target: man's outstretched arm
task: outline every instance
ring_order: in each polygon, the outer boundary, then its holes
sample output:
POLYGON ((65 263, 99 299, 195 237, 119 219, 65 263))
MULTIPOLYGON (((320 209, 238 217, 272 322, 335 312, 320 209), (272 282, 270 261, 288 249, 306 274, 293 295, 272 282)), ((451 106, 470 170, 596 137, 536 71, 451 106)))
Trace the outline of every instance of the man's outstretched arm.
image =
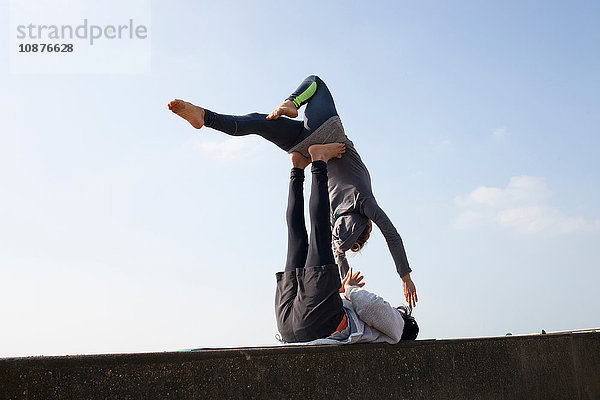
POLYGON ((363 277, 359 271, 354 272, 351 267, 343 283, 344 295, 351 302, 353 307, 360 319, 370 326, 373 327, 386 335, 396 343, 400 341, 404 326, 404 321, 400 313, 381 297, 362 288, 364 286, 363 277))

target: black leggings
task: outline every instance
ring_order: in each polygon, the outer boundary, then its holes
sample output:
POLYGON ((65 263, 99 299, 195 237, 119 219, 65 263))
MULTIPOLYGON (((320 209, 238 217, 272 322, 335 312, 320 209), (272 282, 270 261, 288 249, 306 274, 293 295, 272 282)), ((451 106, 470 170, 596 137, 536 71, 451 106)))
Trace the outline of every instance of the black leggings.
POLYGON ((287 260, 285 266, 285 271, 292 271, 298 268, 335 264, 331 243, 331 228, 329 220, 330 207, 328 191, 327 164, 322 161, 314 161, 311 166, 312 176, 312 181, 309 205, 309 212, 311 224, 311 232, 309 240, 305 224, 304 213, 303 185, 304 179, 304 170, 296 168, 292 169, 291 173, 286 217, 288 229, 288 241, 287 260))
POLYGON ((266 120, 267 114, 255 113, 239 116, 219 114, 205 108, 205 125, 232 136, 243 136, 251 134, 257 134, 276 145, 287 152, 307 137, 326 121, 330 118, 338 115, 335 106, 333 98, 325 83, 317 75, 311 75, 305 79, 292 95, 287 98, 293 101, 297 108, 307 103, 304 115, 304 122, 288 118, 283 116, 273 120, 266 120))
POLYGON ((309 211, 311 222, 311 233, 309 238, 306 231, 303 206, 303 190, 304 170, 293 168, 291 174, 287 214, 288 234, 288 252, 285 270, 276 274, 277 285, 275 299, 275 310, 278 329, 284 341, 291 342, 304 342, 326 337, 334 332, 342 320, 344 313, 342 301, 339 295, 341 284, 338 270, 331 248, 331 229, 329 223, 329 200, 327 188, 327 164, 322 161, 314 161, 311 168, 313 176, 309 205, 309 211))

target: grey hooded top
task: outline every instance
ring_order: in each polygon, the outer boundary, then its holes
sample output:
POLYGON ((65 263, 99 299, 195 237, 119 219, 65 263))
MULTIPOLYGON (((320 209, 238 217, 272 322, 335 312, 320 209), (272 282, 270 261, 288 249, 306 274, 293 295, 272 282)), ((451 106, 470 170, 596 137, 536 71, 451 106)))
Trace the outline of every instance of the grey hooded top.
POLYGON ((372 192, 371 179, 368 170, 362 161, 351 140, 345 140, 346 151, 340 159, 334 158, 328 162, 328 180, 331 209, 331 219, 333 242, 333 249, 342 277, 346 275, 349 268, 345 254, 365 228, 369 219, 380 229, 386 241, 395 264, 398 274, 402 277, 411 272, 402 240, 391 221, 378 205, 372 192))

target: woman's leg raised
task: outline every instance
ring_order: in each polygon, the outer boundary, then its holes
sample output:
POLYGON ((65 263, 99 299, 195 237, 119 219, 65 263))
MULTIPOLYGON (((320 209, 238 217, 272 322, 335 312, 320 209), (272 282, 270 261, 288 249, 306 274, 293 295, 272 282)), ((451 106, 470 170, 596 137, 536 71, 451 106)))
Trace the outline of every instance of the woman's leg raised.
POLYGON ((311 145, 317 144, 336 143, 341 143, 347 140, 331 94, 324 81, 315 75, 311 75, 305 79, 292 95, 289 96, 268 118, 272 118, 274 114, 293 115, 292 111, 296 113, 298 108, 306 104, 303 127, 301 134, 297 136, 296 143, 290 148, 290 152, 296 151, 301 153, 306 156, 309 156, 308 149, 311 145))
POLYGON ((298 140, 303 131, 303 126, 302 122, 283 117, 272 120, 266 120, 267 114, 255 113, 240 116, 220 114, 178 99, 172 101, 168 104, 168 108, 175 113, 189 122, 194 128, 199 129, 205 126, 215 129, 232 136, 243 136, 253 134, 258 135, 273 143, 285 151, 288 151, 298 140))
POLYGON ((318 128, 325 122, 332 117, 338 115, 333 98, 327 86, 323 80, 315 75, 309 75, 287 99, 291 101, 298 108, 306 104, 306 108, 304 114, 304 127, 305 131, 301 140, 308 136, 318 128))

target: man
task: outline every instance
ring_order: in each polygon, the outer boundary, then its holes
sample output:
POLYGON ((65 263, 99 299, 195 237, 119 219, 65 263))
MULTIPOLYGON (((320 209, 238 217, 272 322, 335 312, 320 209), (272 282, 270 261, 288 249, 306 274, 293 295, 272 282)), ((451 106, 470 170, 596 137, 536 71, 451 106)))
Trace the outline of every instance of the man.
POLYGON ((292 164, 286 218, 288 229, 288 246, 285 270, 276 274, 275 309, 278 329, 283 342, 316 344, 331 343, 385 342, 393 344, 403 339, 415 339, 418 333, 418 326, 407 309, 396 309, 380 297, 363 289, 364 284, 362 275, 350 268, 342 285, 331 247, 331 227, 326 218, 330 209, 327 186, 328 174, 328 162, 340 158, 345 151, 345 145, 338 143, 321 145, 311 145, 308 150, 311 158, 307 159, 297 152, 291 152, 292 164), (309 205, 311 234, 308 238, 304 218, 304 201, 303 194, 304 170, 311 162, 312 184, 309 205))

